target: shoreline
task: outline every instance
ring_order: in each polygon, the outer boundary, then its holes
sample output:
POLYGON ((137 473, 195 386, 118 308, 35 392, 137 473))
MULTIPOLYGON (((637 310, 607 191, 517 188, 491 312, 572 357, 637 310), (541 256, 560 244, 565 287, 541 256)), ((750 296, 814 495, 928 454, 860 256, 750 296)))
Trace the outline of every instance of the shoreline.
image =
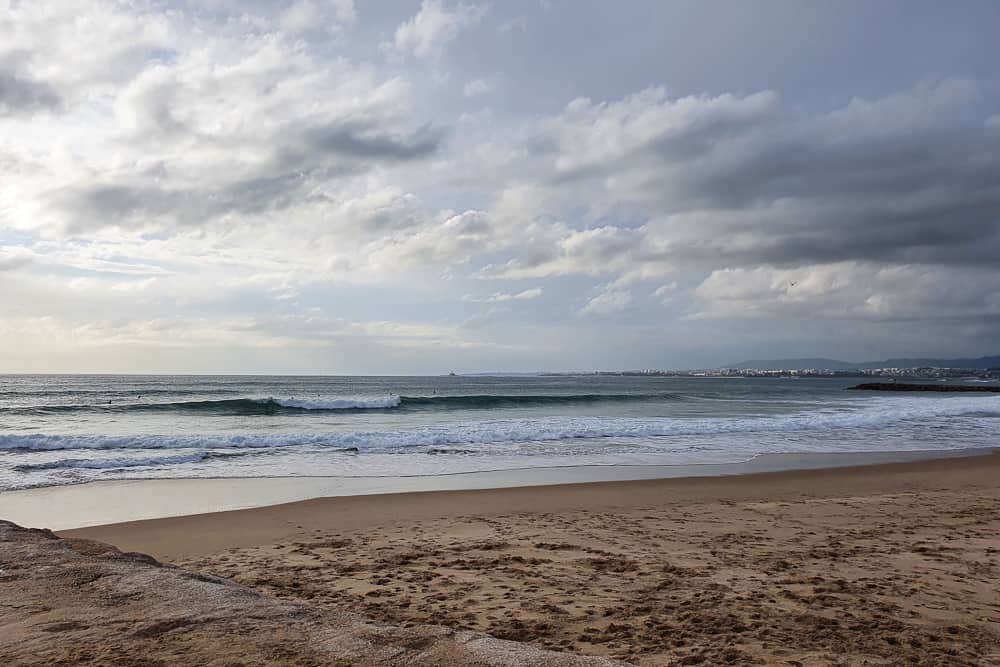
MULTIPOLYGON (((669 664, 911 664, 972 667, 1000 661, 1000 452, 986 455, 736 475, 320 498, 259 508, 123 523, 60 532, 60 537, 109 542, 123 550, 145 552, 206 576, 220 576, 282 603, 304 605, 315 613, 341 614, 346 610, 404 628, 435 626, 482 633, 569 654, 626 660, 641 667, 669 664)), ((550 656, 534 664, 558 664, 550 656)))
POLYGON ((123 550, 144 552, 165 560, 302 538, 314 532, 341 531, 363 531, 377 526, 398 525, 434 518, 466 516, 498 516, 521 513, 618 510, 652 505, 718 502, 776 502, 789 499, 828 498, 843 495, 906 492, 918 487, 948 484, 965 488, 978 484, 990 489, 1000 481, 1000 452, 992 450, 971 455, 925 458, 903 462, 762 471, 742 474, 604 481, 318 497, 255 507, 103 524, 57 531, 61 536, 97 540, 113 544, 123 550))
POLYGON ((665 465, 575 466, 528 468, 436 475, 363 477, 311 476, 307 477, 189 478, 111 480, 0 492, 0 517, 22 525, 57 530, 70 530, 114 524, 261 508, 322 498, 365 497, 443 491, 460 491, 693 478, 734 477, 772 472, 830 469, 919 461, 987 456, 998 451, 992 447, 963 449, 868 452, 763 454, 744 462, 665 465), (121 503, 122 495, 142 496, 142 503, 121 503))

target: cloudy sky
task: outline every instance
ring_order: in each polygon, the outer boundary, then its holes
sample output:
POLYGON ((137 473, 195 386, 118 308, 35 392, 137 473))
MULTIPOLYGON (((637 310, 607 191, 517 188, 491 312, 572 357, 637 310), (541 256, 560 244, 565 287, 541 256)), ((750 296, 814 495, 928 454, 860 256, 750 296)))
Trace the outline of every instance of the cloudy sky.
POLYGON ((1000 4, 992 0, 951 3, 912 0, 631 1, 279 0, 0 0, 0 371, 408 373, 706 366, 755 357, 820 355, 859 360, 907 355, 968 356, 1000 352, 1000 4))

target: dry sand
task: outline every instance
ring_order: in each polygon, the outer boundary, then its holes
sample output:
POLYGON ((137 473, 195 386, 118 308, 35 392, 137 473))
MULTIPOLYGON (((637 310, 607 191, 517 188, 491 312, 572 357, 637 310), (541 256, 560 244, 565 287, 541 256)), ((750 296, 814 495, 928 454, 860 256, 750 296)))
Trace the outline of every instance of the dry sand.
POLYGON ((741 476, 321 499, 271 507, 67 531, 64 535, 97 539, 231 579, 290 602, 333 614, 348 610, 391 623, 431 623, 475 630, 563 651, 623 658, 641 665, 700 664, 857 665, 1000 665, 1000 455, 948 460, 741 476))
POLYGON ((277 599, 231 581, 159 563, 147 555, 124 553, 106 544, 76 539, 59 539, 48 531, 30 530, 0 520, 0 664, 6 667, 98 665, 111 667, 236 666, 359 667, 393 666, 418 667, 502 666, 613 667, 610 661, 542 651, 529 645, 499 640, 482 634, 425 626, 402 627, 375 623, 341 610, 277 599))

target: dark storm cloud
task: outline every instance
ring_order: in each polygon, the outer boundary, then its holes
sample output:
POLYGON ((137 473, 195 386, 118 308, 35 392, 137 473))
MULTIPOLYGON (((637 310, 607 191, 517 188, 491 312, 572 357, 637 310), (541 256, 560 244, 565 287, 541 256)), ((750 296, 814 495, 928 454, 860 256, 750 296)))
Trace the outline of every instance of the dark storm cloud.
POLYGON ((302 134, 308 147, 319 152, 364 159, 390 161, 409 161, 428 157, 437 151, 441 145, 443 136, 441 131, 426 126, 408 134, 396 134, 358 124, 340 124, 323 127, 313 128, 302 134))
MULTIPOLYGON (((547 124, 545 137, 533 139, 529 148, 552 165, 549 182, 555 187, 600 188, 613 203, 625 203, 651 219, 641 233, 607 246, 600 257, 612 266, 610 253, 628 262, 727 266, 769 264, 786 266, 852 260, 895 263, 993 264, 1000 255, 1000 132, 987 121, 1000 105, 989 91, 969 82, 949 81, 873 102, 855 101, 835 112, 807 114, 777 104, 727 96, 673 100, 648 92, 611 104, 574 103, 564 115, 547 124)), ((578 247, 564 246, 561 254, 569 260, 578 247)), ((575 260, 593 259, 590 251, 575 260)))
POLYGON ((323 198, 310 192, 316 184, 363 172, 380 164, 417 161, 434 154, 441 145, 443 132, 425 126, 411 133, 394 133, 359 124, 339 124, 296 130, 278 138, 279 147, 271 151, 271 158, 262 166, 241 178, 226 180, 228 174, 220 173, 216 182, 207 179, 202 187, 171 187, 145 183, 84 185, 60 192, 55 199, 71 220, 70 229, 77 231, 105 226, 149 223, 190 225, 206 223, 226 214, 254 215, 283 210, 323 198))
POLYGON ((63 209, 71 218, 70 230, 77 232, 112 225, 130 225, 147 223, 193 225, 208 222, 220 216, 230 213, 249 215, 282 210, 304 200, 302 189, 305 177, 297 172, 247 178, 215 187, 179 189, 144 185, 97 185, 80 187, 61 194, 58 199, 63 209))
POLYGON ((725 231, 741 235, 738 243, 713 238, 709 246, 742 248, 732 254, 745 263, 793 263, 853 259, 960 263, 994 261, 1000 227, 1000 143, 981 136, 974 149, 961 155, 950 152, 950 147, 916 142, 894 155, 867 152, 848 155, 813 150, 808 160, 801 157, 810 148, 793 149, 780 161, 744 159, 739 168, 687 176, 692 206, 710 210, 725 209, 750 211, 748 227, 725 227, 725 231), (754 215, 755 206, 764 210, 754 215))
MULTIPOLYGON (((726 223, 706 223, 704 229, 717 232, 704 238, 675 240, 665 254, 648 251, 638 253, 641 261, 667 261, 729 266, 766 264, 785 266, 853 260, 892 263, 934 263, 964 265, 996 263, 1000 247, 1000 222, 997 218, 1000 200, 998 196, 981 201, 955 201, 917 211, 899 212, 861 205, 826 206, 822 211, 807 202, 792 210, 771 214, 763 212, 743 226, 726 223)), ((669 226, 651 233, 644 240, 669 237, 669 226)))

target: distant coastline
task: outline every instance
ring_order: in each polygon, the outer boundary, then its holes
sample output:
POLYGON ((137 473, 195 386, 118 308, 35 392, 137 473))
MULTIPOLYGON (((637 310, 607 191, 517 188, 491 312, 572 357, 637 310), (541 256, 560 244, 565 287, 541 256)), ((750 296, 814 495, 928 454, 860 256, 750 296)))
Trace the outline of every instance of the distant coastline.
POLYGON ((790 359, 750 360, 727 365, 726 368, 754 368, 764 370, 805 370, 810 369, 856 371, 882 369, 912 369, 923 368, 985 370, 1000 370, 1000 355, 989 355, 976 358, 895 358, 878 361, 852 362, 823 358, 802 358, 790 359))
MULTIPOLYGON (((852 362, 823 358, 809 358, 758 360, 749 360, 718 367, 693 369, 658 369, 654 368, 608 371, 542 372, 538 376, 638 376, 671 377, 879 377, 935 379, 939 380, 971 378, 1000 381, 1000 354, 975 358, 936 359, 922 358, 895 358, 882 361, 852 362)), ((491 375, 483 373, 475 375, 491 375)))

